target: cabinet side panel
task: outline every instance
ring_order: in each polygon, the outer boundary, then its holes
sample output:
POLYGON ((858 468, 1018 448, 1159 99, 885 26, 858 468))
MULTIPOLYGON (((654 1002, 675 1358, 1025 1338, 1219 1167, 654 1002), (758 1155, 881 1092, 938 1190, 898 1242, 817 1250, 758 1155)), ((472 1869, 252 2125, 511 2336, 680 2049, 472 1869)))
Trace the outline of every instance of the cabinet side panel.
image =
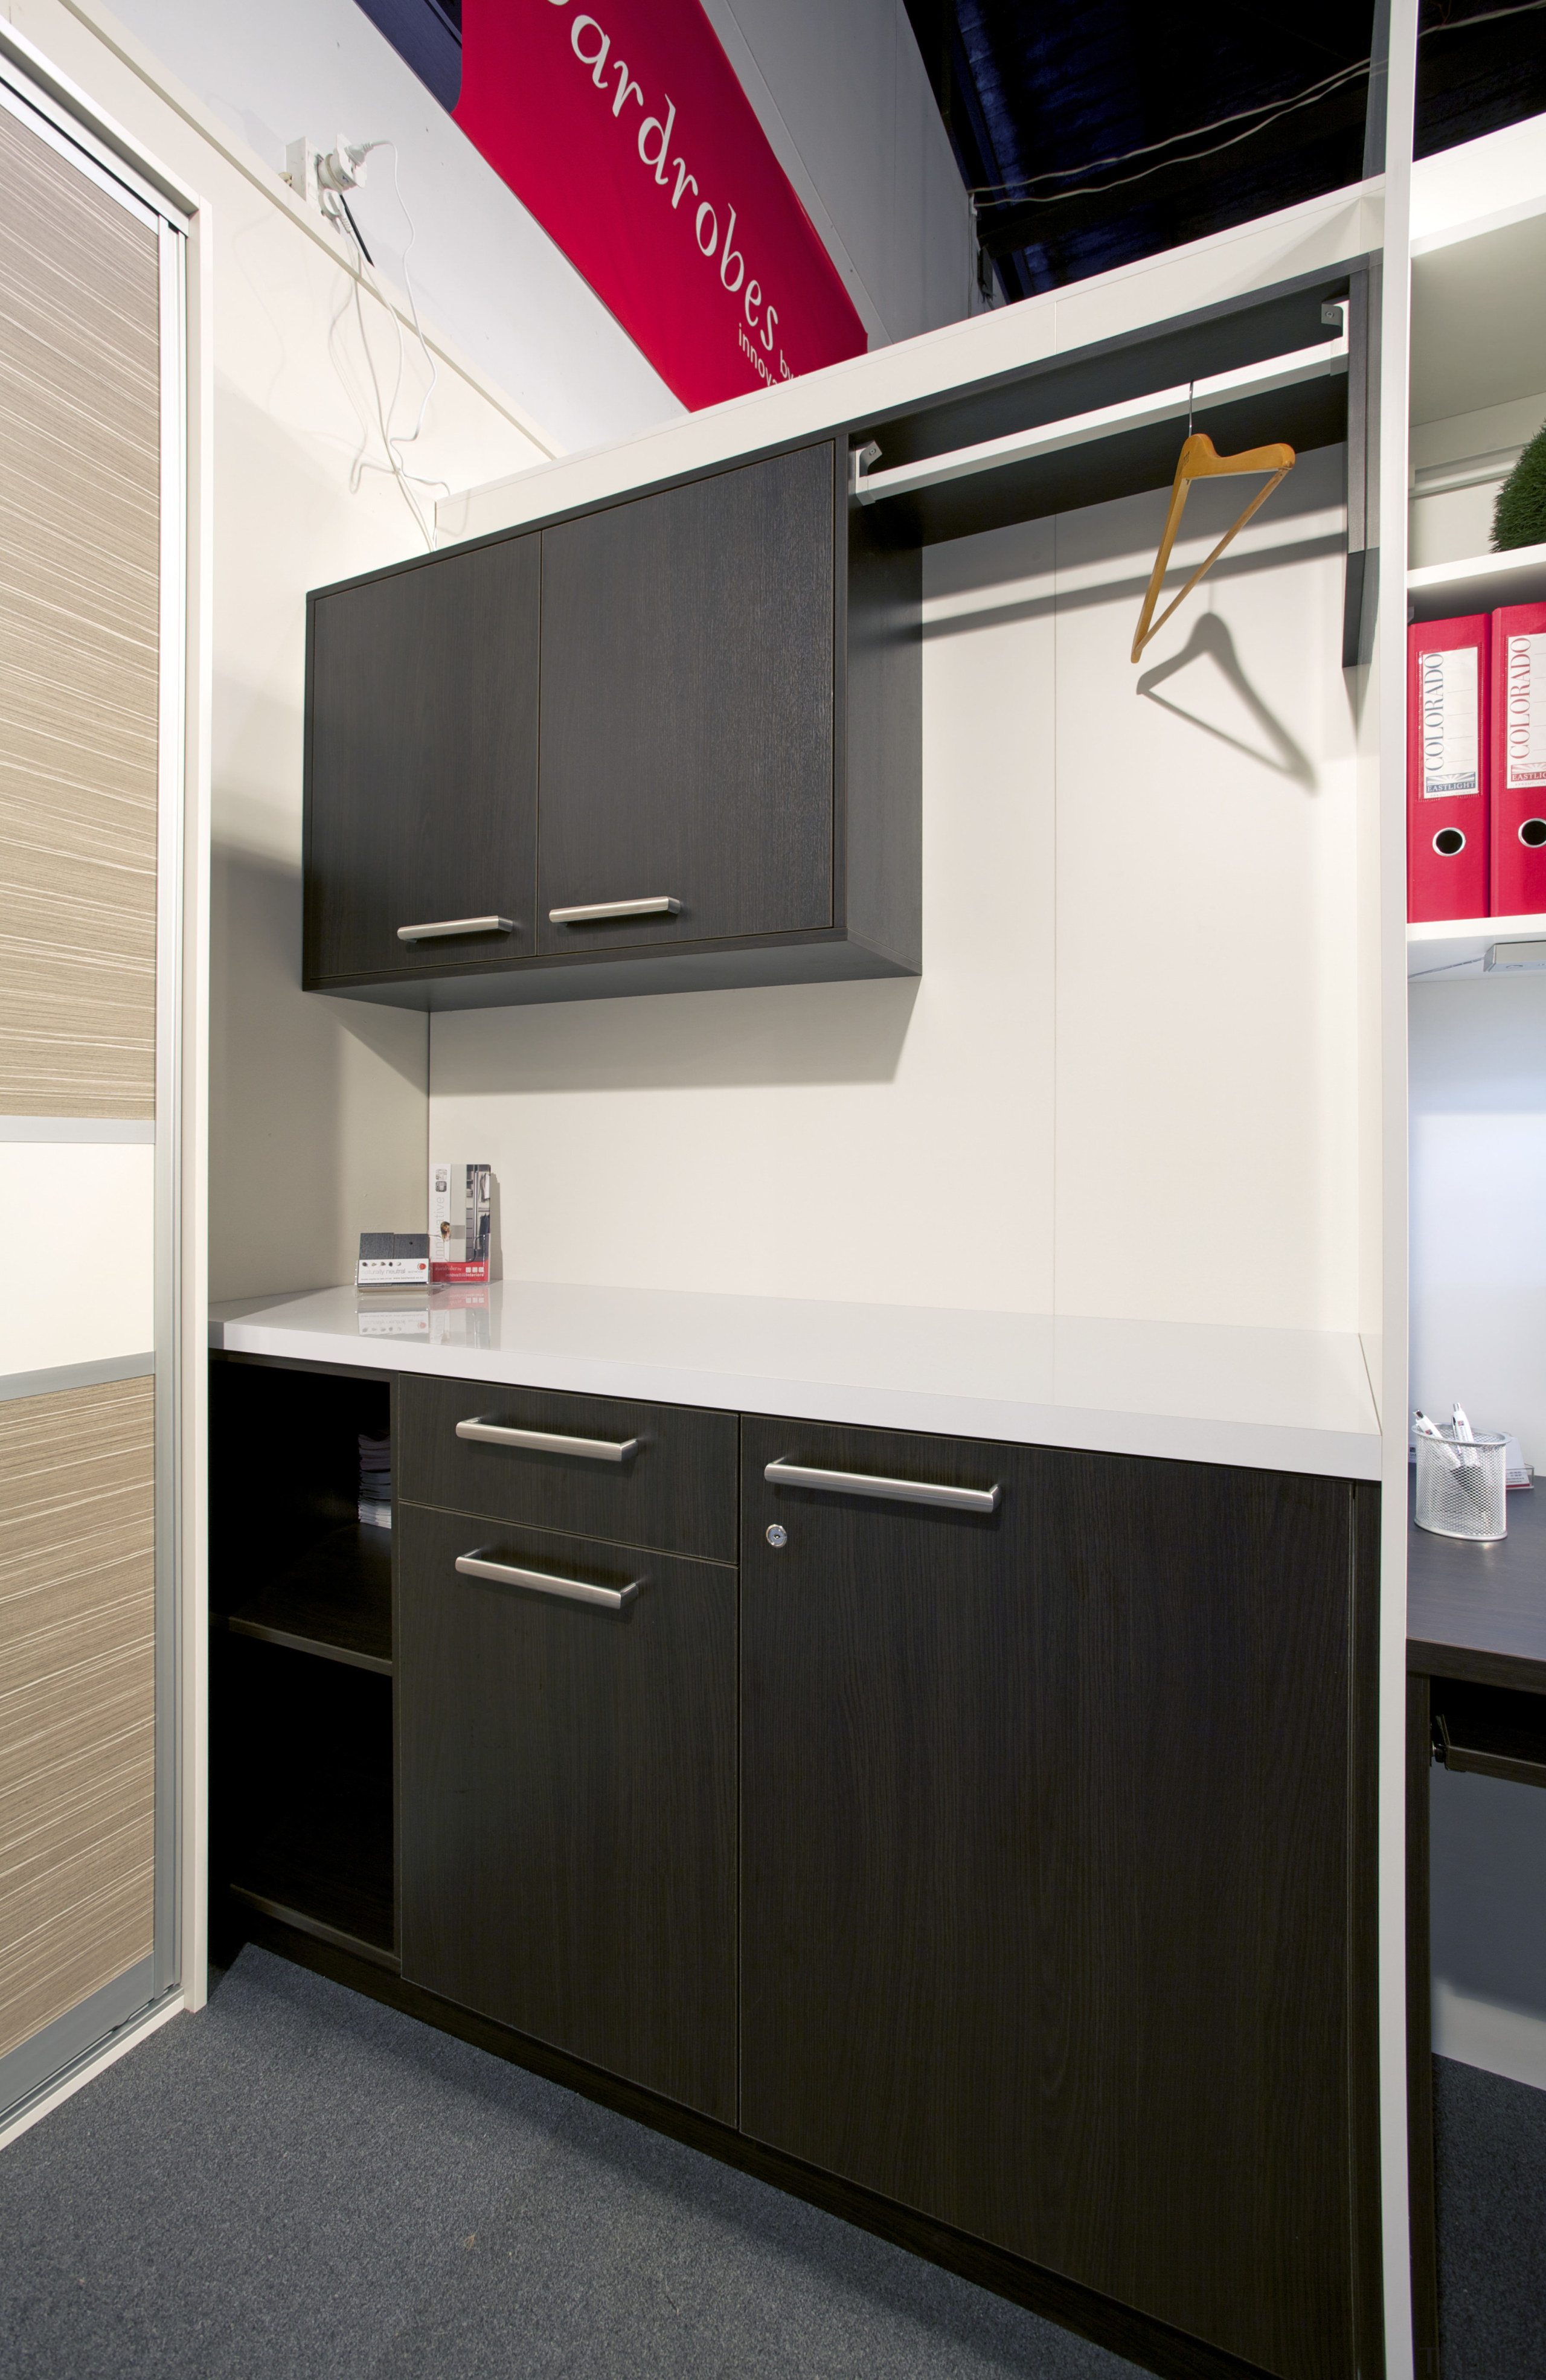
POLYGON ((1347 2106, 1349 1487, 1211 1466, 1045 1451, 747 1421, 743 1471, 742 2127, 753 2136, 1035 2262, 1268 2372, 1350 2377, 1355 2370, 1347 2106), (770 1487, 762 1466, 773 1455, 842 1470, 1001 1488, 999 1509, 986 1517, 770 1487), (763 1532, 776 1519, 789 1536, 775 1551, 763 1532))
POLYGON ((1430 1681, 1427 1676, 1408 1676, 1406 1705, 1406 1886, 1409 2211, 1415 2380, 1440 2380, 1433 2107, 1430 1865, 1430 1681))
POLYGON ((846 676, 846 921, 851 932, 914 970, 921 966, 922 554, 919 547, 890 547, 880 540, 872 513, 854 504, 848 524, 847 617, 846 676))
POLYGON ((1349 2119, 1349 2206, 1357 2366, 1364 2380, 1372 2380, 1385 2369, 1379 2086, 1379 1909, 1378 1886, 1382 1488, 1370 1481, 1351 1487, 1348 1702, 1347 1896, 1349 1952, 1347 1966, 1347 2082, 1349 2119))

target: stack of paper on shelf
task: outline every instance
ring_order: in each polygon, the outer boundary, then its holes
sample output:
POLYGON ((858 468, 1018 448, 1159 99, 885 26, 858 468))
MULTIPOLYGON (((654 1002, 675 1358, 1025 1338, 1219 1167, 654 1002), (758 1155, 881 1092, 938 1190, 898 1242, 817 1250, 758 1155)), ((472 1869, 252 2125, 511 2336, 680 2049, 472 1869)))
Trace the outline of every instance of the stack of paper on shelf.
POLYGON ((360 1523, 390 1528, 392 1520, 391 1506, 392 1488, 390 1436, 376 1438, 361 1432, 359 1436, 359 1517, 360 1523))

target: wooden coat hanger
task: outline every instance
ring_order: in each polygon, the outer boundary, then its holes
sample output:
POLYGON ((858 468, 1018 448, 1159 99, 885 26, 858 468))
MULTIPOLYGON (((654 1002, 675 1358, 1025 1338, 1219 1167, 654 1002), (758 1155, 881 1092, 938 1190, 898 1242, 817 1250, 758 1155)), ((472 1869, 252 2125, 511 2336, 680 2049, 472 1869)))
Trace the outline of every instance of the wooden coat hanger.
POLYGON ((1268 444, 1228 456, 1220 456, 1206 433, 1187 434, 1175 472, 1166 520, 1134 638, 1130 658, 1135 664, 1145 648, 1295 464, 1295 449, 1284 443, 1268 444), (1191 483, 1198 479, 1261 472, 1272 475, 1204 560, 1156 621, 1152 617, 1191 483))

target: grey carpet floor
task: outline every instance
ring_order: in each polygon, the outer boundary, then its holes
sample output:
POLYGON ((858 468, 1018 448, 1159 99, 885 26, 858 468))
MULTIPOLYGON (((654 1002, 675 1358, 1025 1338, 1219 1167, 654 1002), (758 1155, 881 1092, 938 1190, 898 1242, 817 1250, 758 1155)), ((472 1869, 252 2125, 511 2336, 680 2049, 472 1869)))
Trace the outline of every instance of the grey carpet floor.
POLYGON ((200 2016, 175 2020, 0 2155, 0 2374, 88 2380, 1131 2380, 1134 2366, 885 2243, 500 2060, 249 1945, 200 2016))
POLYGON ((1546 2380, 1546 2093, 1449 2059, 1435 2058, 1435 2125, 1440 2280, 1441 2362, 1443 2380, 1546 2380))

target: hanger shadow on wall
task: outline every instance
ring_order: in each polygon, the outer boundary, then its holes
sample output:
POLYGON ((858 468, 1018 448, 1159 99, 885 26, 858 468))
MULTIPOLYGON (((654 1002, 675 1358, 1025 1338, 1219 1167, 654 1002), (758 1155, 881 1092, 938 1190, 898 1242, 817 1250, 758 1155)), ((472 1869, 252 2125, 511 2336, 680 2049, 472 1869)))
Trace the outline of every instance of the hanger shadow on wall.
POLYGON ((1320 783, 1311 759, 1250 682, 1241 663, 1227 623, 1214 613, 1204 613, 1194 617, 1187 641, 1178 653, 1141 673, 1135 690, 1142 698, 1255 762, 1314 793, 1320 783), (1267 748, 1248 742, 1156 691, 1199 661, 1211 661, 1260 729, 1267 748))

